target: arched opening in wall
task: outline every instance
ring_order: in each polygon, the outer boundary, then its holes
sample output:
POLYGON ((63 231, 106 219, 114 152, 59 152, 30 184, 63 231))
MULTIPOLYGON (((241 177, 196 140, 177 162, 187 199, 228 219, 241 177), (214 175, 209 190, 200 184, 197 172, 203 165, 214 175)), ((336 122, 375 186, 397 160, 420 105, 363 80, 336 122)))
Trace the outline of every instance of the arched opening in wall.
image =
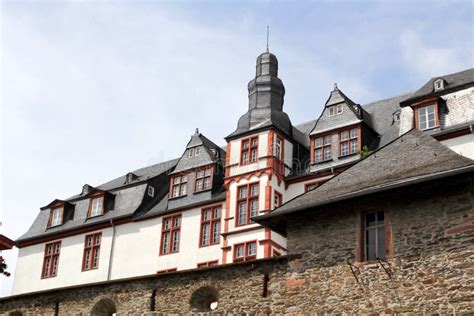
POLYGON ((93 307, 90 313, 91 316, 115 316, 117 312, 115 304, 112 300, 108 298, 104 298, 104 299, 99 300, 93 307))
POLYGON ((197 312, 208 312, 216 310, 218 306, 218 291, 213 287, 209 286, 205 286, 196 290, 191 296, 190 303, 192 311, 197 312))
POLYGON ((23 316, 23 313, 19 311, 14 311, 12 312, 11 312, 7 315, 12 316, 23 316))

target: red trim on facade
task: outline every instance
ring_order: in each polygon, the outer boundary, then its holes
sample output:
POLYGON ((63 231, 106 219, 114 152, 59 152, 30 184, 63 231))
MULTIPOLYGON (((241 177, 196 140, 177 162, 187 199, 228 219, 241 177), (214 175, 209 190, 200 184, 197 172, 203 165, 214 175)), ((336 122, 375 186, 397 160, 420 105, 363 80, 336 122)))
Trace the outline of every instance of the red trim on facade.
POLYGON ((43 264, 41 272, 41 279, 56 277, 59 269, 59 261, 61 246, 61 241, 54 242, 45 244, 43 264))
POLYGON ((235 227, 237 227, 251 224, 252 210, 251 206, 253 202, 257 201, 257 211, 256 209, 257 216, 259 211, 260 189, 260 183, 259 181, 253 182, 243 185, 238 186, 236 194, 237 194, 236 204, 235 227), (245 212, 246 210, 246 222, 242 224, 238 223, 240 222, 239 206, 245 202, 246 207, 245 212), (241 198, 241 192, 243 188, 246 188, 246 196, 241 198), (252 188, 257 186, 257 195, 252 195, 252 188))
POLYGON ((87 271, 97 269, 99 265, 100 252, 100 248, 102 236, 101 232, 93 234, 87 235, 85 236, 83 256, 82 265, 82 272, 87 271), (89 260, 86 260, 87 256, 89 256, 89 260))
POLYGON ((155 273, 158 274, 163 274, 167 273, 176 272, 177 270, 177 268, 171 268, 169 269, 159 270, 155 273))
POLYGON ((253 260, 257 258, 258 249, 257 240, 251 240, 253 241, 249 241, 241 243, 235 244, 233 247, 233 262, 239 262, 244 261, 253 260), (237 257, 237 249, 242 246, 243 246, 243 250, 244 252, 242 257, 237 257), (255 254, 249 255, 248 253, 251 246, 251 245, 255 245, 255 254))
MULTIPOLYGON (((230 232, 223 233, 221 234, 225 237, 232 235, 237 235, 243 233, 259 230, 263 229, 264 227, 260 225, 256 226, 255 226, 242 229, 234 230, 230 231, 230 232)), ((241 225, 240 227, 242 227, 241 225)))
POLYGON ((469 127, 465 127, 467 128, 461 130, 455 131, 441 135, 434 135, 433 137, 439 141, 442 141, 455 138, 460 137, 471 134, 472 133, 469 127))
POLYGON ((229 142, 226 147, 226 152, 225 169, 225 177, 228 177, 230 172, 229 165, 230 167, 231 150, 231 143, 229 142))
POLYGON ((220 244, 221 228, 222 209, 222 205, 220 204, 209 207, 203 208, 201 211, 200 236, 199 241, 199 245, 198 243, 199 248, 204 247, 220 244), (209 234, 207 243, 204 243, 203 234, 205 225, 209 227, 209 234), (214 238, 215 232, 215 225, 218 224, 218 232, 217 243, 214 238), (207 212, 209 212, 209 218, 204 218, 207 216, 207 212))
POLYGON ((162 229, 160 247, 160 255, 166 255, 180 252, 179 251, 179 247, 181 239, 181 235, 180 233, 182 221, 182 213, 164 217, 163 216, 162 223, 162 229), (174 240, 178 235, 177 239, 178 237, 177 245, 174 244, 174 240))
POLYGON ((214 260, 212 261, 202 262, 197 264, 197 268, 205 268, 214 266, 218 265, 218 260, 214 260))
POLYGON ((279 244, 273 240, 269 239, 266 238, 266 239, 261 240, 260 239, 259 244, 265 246, 267 244, 271 245, 271 246, 276 248, 282 251, 287 251, 287 249, 279 244))

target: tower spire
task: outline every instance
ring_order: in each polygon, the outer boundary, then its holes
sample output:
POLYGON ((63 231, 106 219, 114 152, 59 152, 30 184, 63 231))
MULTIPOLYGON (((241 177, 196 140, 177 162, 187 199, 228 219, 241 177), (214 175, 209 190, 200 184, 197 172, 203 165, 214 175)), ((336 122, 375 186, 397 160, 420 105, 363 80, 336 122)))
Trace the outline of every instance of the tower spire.
POLYGON ((269 52, 269 27, 267 24, 267 35, 266 48, 266 52, 269 52))

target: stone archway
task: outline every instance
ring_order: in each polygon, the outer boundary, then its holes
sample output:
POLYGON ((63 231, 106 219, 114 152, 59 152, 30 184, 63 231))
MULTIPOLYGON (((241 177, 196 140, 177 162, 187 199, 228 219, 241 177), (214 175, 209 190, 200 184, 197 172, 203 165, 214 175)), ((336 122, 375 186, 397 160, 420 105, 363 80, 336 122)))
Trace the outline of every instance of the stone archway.
POLYGON ((114 302, 109 298, 102 298, 97 302, 95 303, 90 312, 90 316, 111 316, 116 315, 117 310, 114 302))
POLYGON ((198 289, 191 294, 190 304, 191 310, 195 312, 208 312, 213 311, 217 309, 218 299, 218 290, 211 286, 203 286, 198 289))

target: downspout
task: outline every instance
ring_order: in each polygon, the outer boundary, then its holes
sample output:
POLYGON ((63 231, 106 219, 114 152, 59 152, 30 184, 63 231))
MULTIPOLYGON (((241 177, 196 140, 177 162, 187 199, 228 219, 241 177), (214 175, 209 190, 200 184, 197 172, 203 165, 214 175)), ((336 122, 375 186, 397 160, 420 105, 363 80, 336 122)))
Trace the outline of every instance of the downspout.
POLYGON ((112 241, 110 251, 109 260, 108 271, 107 280, 109 280, 111 279, 111 275, 112 261, 114 251, 115 239, 115 226, 113 222, 113 219, 110 219, 110 223, 112 228, 112 241))

